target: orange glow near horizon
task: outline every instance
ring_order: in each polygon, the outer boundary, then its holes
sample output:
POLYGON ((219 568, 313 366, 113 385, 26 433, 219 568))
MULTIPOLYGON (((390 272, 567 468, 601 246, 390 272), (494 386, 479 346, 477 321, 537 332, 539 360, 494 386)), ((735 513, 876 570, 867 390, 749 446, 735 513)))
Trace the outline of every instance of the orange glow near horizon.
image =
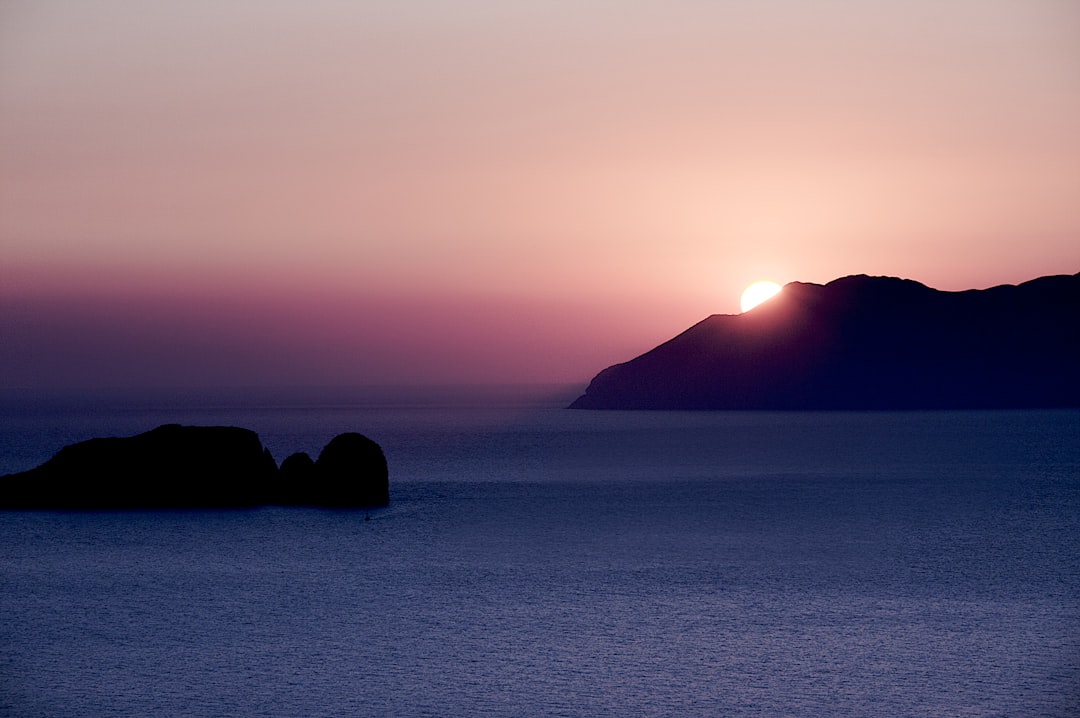
MULTIPOLYGON (((456 374, 473 376, 495 354, 501 377, 591 376, 603 363, 627 359, 712 313, 735 313, 737 297, 722 291, 756 275, 819 283, 855 273, 902 276, 950 291, 1080 271, 1080 133, 1080 9, 1052 0, 843 4, 774 0, 760 4, 640 2, 622 9, 616 23, 606 1, 425 3, 423 7, 330 3, 137 4, 104 0, 107 11, 73 0, 5 5, 0 15, 0 315, 21 332, 47 331, 18 308, 40 302, 74 313, 108 295, 179 315, 205 295, 265 318, 299 357, 318 322, 349 324, 348 306, 386 316, 385 331, 354 342, 357 382, 433 374, 431 357, 458 355, 456 374)), ((311 351, 333 354, 349 343, 327 331, 311 351)), ((32 367, 36 358, 10 348, 0 359, 32 367)))

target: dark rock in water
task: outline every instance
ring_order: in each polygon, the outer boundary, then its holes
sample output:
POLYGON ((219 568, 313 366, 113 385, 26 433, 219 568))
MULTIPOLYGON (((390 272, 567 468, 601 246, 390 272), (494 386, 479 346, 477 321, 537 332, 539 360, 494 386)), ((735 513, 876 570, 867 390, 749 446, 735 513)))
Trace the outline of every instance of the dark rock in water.
POLYGON ((278 467, 255 433, 242 428, 166 425, 133 437, 92 439, 62 448, 52 459, 29 471, 0 477, 0 509, 104 509, 231 508, 273 504, 348 508, 385 506, 389 502, 387 462, 379 445, 358 433, 342 434, 330 441, 315 463, 306 453, 292 454, 278 467))
POLYGON ((267 496, 267 502, 276 505, 288 505, 294 503, 295 496, 304 487, 309 486, 314 474, 314 462, 306 452, 297 452, 286 457, 281 463, 276 480, 267 496))
POLYGON ((318 505, 337 506, 380 506, 389 503, 388 482, 388 471, 385 456, 377 443, 358 433, 344 433, 333 438, 320 453, 314 467, 314 480, 312 484, 312 495, 318 505))
POLYGON ((315 463, 306 452, 297 452, 286 457, 282 462, 280 468, 280 479, 283 483, 304 482, 310 480, 313 474, 315 463))
POLYGON ((0 506, 7 508, 48 508, 103 509, 227 507, 256 505, 261 502, 266 489, 277 476, 276 464, 255 433, 242 428, 165 425, 134 437, 93 439, 64 447, 52 458, 37 468, 0 479, 0 506))
POLYGON ((939 409, 1044 408, 1080 406, 1080 276, 1047 276, 1021 284, 958 292, 942 292, 913 281, 887 277, 851 276, 823 285, 790 283, 773 299, 742 315, 713 315, 644 355, 601 371, 571 407, 586 409, 939 409))
POLYGON ((314 461, 305 453, 291 454, 281 465, 278 488, 272 501, 276 504, 348 508, 384 506, 389 502, 387 461, 378 443, 358 433, 346 433, 333 438, 314 461))

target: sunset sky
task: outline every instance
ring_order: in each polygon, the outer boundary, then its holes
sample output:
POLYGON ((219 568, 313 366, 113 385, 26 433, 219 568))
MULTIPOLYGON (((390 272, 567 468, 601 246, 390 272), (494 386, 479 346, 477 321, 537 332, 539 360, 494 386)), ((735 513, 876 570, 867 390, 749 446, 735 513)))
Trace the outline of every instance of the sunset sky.
POLYGON ((817 1, 596 0, 376 2, 8 0, 0 4, 0 387, 493 382, 584 382, 606 365, 629 359, 713 313, 737 313, 741 289, 756 279, 823 282, 852 273, 898 275, 951 291, 1080 271, 1080 5, 1073 0, 817 1))

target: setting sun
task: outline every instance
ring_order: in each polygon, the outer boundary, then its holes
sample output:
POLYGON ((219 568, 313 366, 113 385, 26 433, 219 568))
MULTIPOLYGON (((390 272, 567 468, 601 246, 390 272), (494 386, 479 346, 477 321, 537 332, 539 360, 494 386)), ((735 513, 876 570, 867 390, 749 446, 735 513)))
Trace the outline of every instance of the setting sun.
POLYGON ((775 282, 769 281, 757 281, 748 286, 743 292, 741 296, 740 303, 741 311, 746 312, 750 310, 774 296, 781 291, 781 286, 775 282))

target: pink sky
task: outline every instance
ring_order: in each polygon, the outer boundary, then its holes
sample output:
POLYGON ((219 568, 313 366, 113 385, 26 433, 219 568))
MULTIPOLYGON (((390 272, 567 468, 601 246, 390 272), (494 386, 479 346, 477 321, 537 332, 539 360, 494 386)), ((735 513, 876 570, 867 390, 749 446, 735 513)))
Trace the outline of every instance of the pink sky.
POLYGON ((605 365, 633 357, 711 313, 736 313, 741 288, 757 279, 824 282, 851 273, 902 275, 941 289, 978 288, 1080 269, 1080 7, 1069 0, 842 1, 770 0, 753 3, 585 0, 363 3, 258 1, 159 3, 10 0, 0 6, 0 387, 145 384, 356 384, 454 382, 584 382, 605 365))

